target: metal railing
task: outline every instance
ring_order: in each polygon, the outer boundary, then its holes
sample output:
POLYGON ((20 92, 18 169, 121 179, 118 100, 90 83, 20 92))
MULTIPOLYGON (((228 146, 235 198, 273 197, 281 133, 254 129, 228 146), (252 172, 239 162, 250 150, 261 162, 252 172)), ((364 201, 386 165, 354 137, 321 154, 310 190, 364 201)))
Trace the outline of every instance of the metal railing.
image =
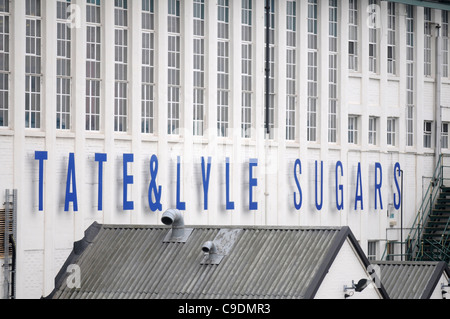
POLYGON ((15 285, 16 272, 15 261, 16 256, 15 249, 15 242, 17 226, 16 222, 17 220, 17 190, 6 190, 5 195, 4 211, 5 213, 3 234, 4 254, 3 258, 4 292, 3 299, 14 299, 16 290, 15 285))
POLYGON ((407 236, 405 241, 391 241, 387 243, 382 258, 382 260, 400 256, 402 259, 414 261, 421 260, 426 257, 431 259, 450 260, 450 217, 445 225, 443 233, 439 241, 424 238, 425 226, 433 210, 436 200, 440 194, 443 182, 449 178, 444 178, 444 168, 449 166, 444 166, 444 158, 449 156, 441 154, 436 165, 434 172, 424 196, 420 207, 417 213, 412 226, 407 236), (396 254, 388 251, 388 243, 402 246, 405 248, 405 253, 400 254, 396 254), (430 256, 424 249, 425 244, 432 247, 438 252, 430 256))

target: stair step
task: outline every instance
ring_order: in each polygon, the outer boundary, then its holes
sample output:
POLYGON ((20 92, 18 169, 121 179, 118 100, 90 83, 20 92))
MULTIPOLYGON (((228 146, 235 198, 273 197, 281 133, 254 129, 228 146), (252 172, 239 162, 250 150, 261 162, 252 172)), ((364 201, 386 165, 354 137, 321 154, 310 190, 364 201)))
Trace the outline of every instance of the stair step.
POLYGON ((427 230, 432 231, 442 231, 444 232, 445 230, 445 233, 449 233, 450 235, 450 229, 446 229, 445 226, 446 225, 434 226, 430 226, 426 225, 424 228, 426 233, 427 230))
POLYGON ((436 234, 424 233, 423 235, 423 239, 430 240, 434 240, 438 242, 440 242, 444 236, 443 236, 440 234, 436 234))
POLYGON ((442 205, 436 204, 434 209, 432 211, 434 215, 441 214, 443 214, 450 215, 450 207, 449 207, 446 205, 442 205), (443 208, 440 207, 442 206, 443 208))
POLYGON ((442 227, 424 227, 424 234, 439 235, 439 236, 444 235, 450 235, 450 230, 446 230, 442 227))
POLYGON ((440 220, 429 220, 427 223, 427 227, 431 226, 435 225, 433 226, 439 226, 437 225, 445 227, 447 225, 448 221, 448 220, 444 219, 446 220, 442 220, 438 219, 440 220))
POLYGON ((447 215, 441 215, 431 214, 433 215, 429 215, 429 219, 433 221, 434 220, 438 220, 447 221, 449 220, 449 216, 447 215))
POLYGON ((446 234, 441 231, 443 230, 434 230, 428 229, 424 231, 423 236, 427 237, 428 239, 429 237, 438 238, 444 237, 449 234, 446 234))
MULTIPOLYGON (((444 215, 429 215, 429 217, 427 223, 430 222, 438 222, 447 223, 449 219, 449 217, 444 215)), ((450 226, 450 223, 449 224, 450 226)))

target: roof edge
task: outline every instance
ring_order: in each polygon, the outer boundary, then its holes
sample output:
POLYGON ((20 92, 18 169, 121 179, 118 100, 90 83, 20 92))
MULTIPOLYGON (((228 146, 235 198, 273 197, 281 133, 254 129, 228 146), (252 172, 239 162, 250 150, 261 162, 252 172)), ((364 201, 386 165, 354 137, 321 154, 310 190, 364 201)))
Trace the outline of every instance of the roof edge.
MULTIPOLYGON (((371 264, 359 244, 356 238, 351 230, 349 226, 343 226, 339 232, 338 236, 330 248, 331 254, 328 255, 327 259, 323 262, 318 271, 312 282, 308 288, 305 294, 305 299, 313 299, 335 259, 339 251, 347 238, 349 239, 356 251, 359 257, 367 269, 371 264)), ((384 299, 390 299, 390 298, 382 283, 377 288, 384 299)))
POLYGON ((446 2, 440 2, 421 0, 386 0, 384 1, 390 2, 394 2, 403 4, 430 8, 434 9, 445 10, 450 10, 450 3, 446 2))
POLYGON ((55 278, 55 286, 52 292, 47 296, 42 299, 52 299, 56 292, 61 286, 67 276, 67 267, 72 264, 75 264, 86 249, 95 239, 103 226, 97 222, 93 222, 84 233, 84 237, 80 240, 74 243, 72 252, 71 253, 63 265, 55 278))
POLYGON ((421 297, 421 299, 429 299, 431 296, 438 283, 440 278, 444 271, 448 274, 450 273, 450 272, 447 265, 445 261, 441 261, 439 262, 438 262, 432 275, 421 297))
POLYGON ((326 255, 325 259, 319 267, 319 268, 311 283, 307 289, 305 295, 305 299, 313 299, 315 296, 321 284, 329 270, 335 259, 340 249, 351 231, 348 226, 343 226, 340 230, 337 236, 332 244, 329 249, 330 253, 326 255))

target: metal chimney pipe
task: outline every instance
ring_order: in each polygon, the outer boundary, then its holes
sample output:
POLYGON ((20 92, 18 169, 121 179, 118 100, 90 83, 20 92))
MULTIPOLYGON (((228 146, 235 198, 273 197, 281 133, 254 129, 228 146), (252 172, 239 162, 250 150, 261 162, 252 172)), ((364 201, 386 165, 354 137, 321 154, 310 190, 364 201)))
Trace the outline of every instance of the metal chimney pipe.
POLYGON ((204 243, 202 247, 202 251, 205 253, 213 254, 216 253, 216 247, 213 241, 208 241, 204 243))
POLYGON ((165 212, 164 212, 161 218, 162 223, 166 225, 171 225, 172 227, 172 237, 177 238, 181 238, 184 234, 184 219, 182 214, 179 210, 175 209, 169 209, 165 212))

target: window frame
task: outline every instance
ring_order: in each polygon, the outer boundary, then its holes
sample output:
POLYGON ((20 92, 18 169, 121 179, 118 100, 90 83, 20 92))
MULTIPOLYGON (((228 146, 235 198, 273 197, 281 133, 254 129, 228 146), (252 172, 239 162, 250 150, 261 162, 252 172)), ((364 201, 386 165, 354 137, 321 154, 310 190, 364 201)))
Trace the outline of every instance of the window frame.
POLYGON ((433 147, 433 143, 432 139, 433 133, 433 121, 426 120, 424 121, 423 134, 423 147, 429 149, 433 147))
POLYGON ((11 78, 10 61, 11 32, 9 0, 3 0, 4 8, 0 13, 0 21, 4 21, 0 25, 4 26, 0 31, 0 39, 2 40, 0 44, 0 59, 3 63, 0 64, 0 101, 3 101, 0 105, 0 128, 9 128, 10 124, 10 97, 11 87, 10 82, 11 78))
POLYGON ((42 5, 41 0, 30 0, 26 2, 26 14, 25 18, 26 30, 26 39, 27 43, 25 51, 25 129, 41 129, 42 123, 42 82, 42 40, 42 5), (35 49, 28 52, 28 48, 35 49))
POLYGON ((115 106, 114 113, 114 132, 119 133, 124 133, 128 132, 129 121, 128 116, 128 109, 129 105, 128 101, 129 91, 128 93, 129 85, 128 79, 129 65, 129 36, 128 17, 129 11, 127 3, 127 0, 115 0, 115 17, 114 28, 115 50, 115 81, 114 102, 115 106))
POLYGON ((155 104, 155 42, 154 8, 154 4, 153 0, 142 0, 142 62, 141 66, 142 72, 141 95, 141 133, 146 134, 155 134, 156 130, 156 123, 155 119, 156 115, 155 104))
POLYGON ((359 145, 359 138, 358 134, 359 126, 359 116, 357 115, 349 115, 348 118, 348 144, 355 145, 359 145))
POLYGON ((397 124, 397 118, 393 117, 388 117, 387 119, 386 134, 386 138, 387 138, 386 142, 388 147, 395 147, 397 144, 396 138, 397 136, 397 132, 396 128, 397 124))
POLYGON ((102 63, 101 59, 102 55, 102 28, 101 5, 101 0, 87 0, 86 5, 86 44, 87 48, 86 63, 86 119, 85 125, 86 131, 93 132, 101 132, 101 111, 102 99, 101 95, 102 89, 102 81, 101 77, 102 63))

